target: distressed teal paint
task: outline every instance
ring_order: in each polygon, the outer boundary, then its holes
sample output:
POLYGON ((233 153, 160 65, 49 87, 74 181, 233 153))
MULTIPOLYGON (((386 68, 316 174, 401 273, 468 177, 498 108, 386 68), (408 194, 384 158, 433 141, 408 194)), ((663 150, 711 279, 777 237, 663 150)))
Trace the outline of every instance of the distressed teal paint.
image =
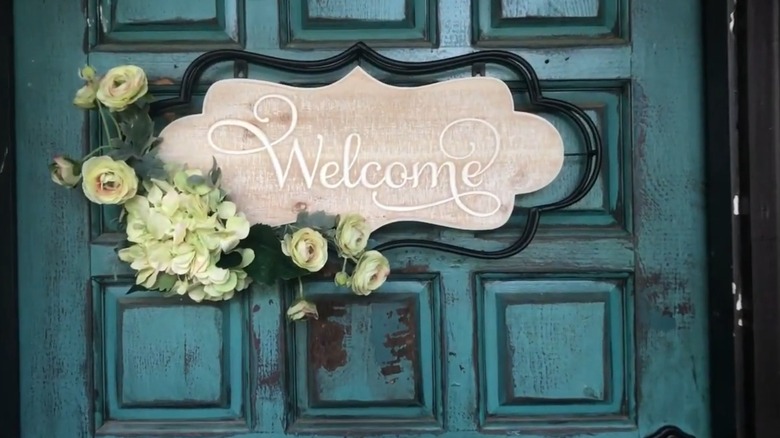
POLYGON ((414 5, 407 0, 365 0, 360 2, 356 2, 349 0, 305 0, 306 5, 308 12, 308 17, 315 19, 342 19, 376 21, 401 21, 406 18, 408 5, 414 5))
POLYGON ((629 0, 600 0, 588 1, 578 0, 563 2, 558 0, 472 0, 473 40, 477 45, 494 46, 541 46, 580 45, 613 43, 624 43, 629 34, 629 0))
POLYGON ((102 343, 96 345, 96 375, 104 377, 96 382, 96 391, 100 393, 104 402, 96 426, 99 431, 104 424, 117 420, 177 420, 232 420, 247 422, 249 416, 245 410, 248 406, 243 389, 246 385, 245 352, 243 346, 246 341, 242 309, 246 301, 239 299, 231 302, 200 305, 176 298, 165 299, 151 293, 125 294, 134 279, 123 277, 97 279, 93 287, 94 301, 96 305, 95 332, 102 343), (159 317, 141 326, 133 325, 149 317, 151 312, 159 317), (177 367, 171 364, 175 359, 182 363, 177 367), (207 354, 193 354, 194 349, 203 351, 207 354), (178 398, 165 397, 165 393, 172 395, 179 394, 178 398), (137 320, 131 316, 133 312, 140 313, 137 320), (203 319, 204 311, 209 319, 203 319))
POLYGON ((359 298, 335 286, 330 279, 304 283, 305 294, 321 309, 320 319, 308 325, 290 325, 292 332, 288 348, 296 357, 290 392, 294 394, 294 411, 299 413, 290 425, 292 431, 313 432, 325 429, 348 430, 363 428, 394 430, 396 420, 403 419, 410 430, 441 430, 441 369, 439 276, 427 274, 409 275, 398 274, 392 276, 378 291, 366 298, 359 298))
POLYGON ((228 388, 224 386, 222 351, 225 346, 222 341, 224 327, 222 310, 213 306, 180 306, 174 311, 167 302, 162 306, 150 306, 132 302, 139 300, 120 299, 116 325, 121 331, 116 334, 119 346, 116 361, 121 370, 116 377, 120 392, 118 396, 119 405, 123 407, 148 406, 154 408, 180 406, 184 404, 189 407, 224 406, 228 388))
POLYGON ((243 43, 244 29, 243 0, 191 0, 183 7, 177 4, 147 0, 140 2, 132 0, 89 0, 89 10, 91 22, 95 24, 90 27, 90 43, 93 50, 100 51, 172 50, 199 51, 208 48, 239 48, 243 43))
POLYGON ((102 0, 100 6, 113 8, 111 14, 114 22, 119 25, 166 23, 179 21, 194 22, 207 22, 224 15, 224 3, 220 0, 201 0, 189 1, 186 8, 182 8, 171 2, 160 2, 156 0, 102 0))
POLYGON ((597 17, 603 10, 604 0, 500 0, 501 5, 500 10, 502 18, 516 18, 521 17, 525 18, 536 17, 565 17, 569 18, 592 17, 597 17))
POLYGON ((632 387, 634 358, 628 343, 631 339, 633 315, 631 281, 628 273, 596 276, 555 274, 527 275, 485 273, 477 276, 478 292, 482 298, 479 307, 479 337, 482 341, 480 368, 483 401, 482 420, 485 427, 500 429, 507 427, 506 419, 540 417, 549 421, 580 422, 579 427, 629 427, 636 418, 634 394, 632 387), (533 365, 542 362, 555 368, 544 371, 533 365), (571 338, 553 342, 571 332, 571 338), (551 391, 539 391, 538 387, 549 387, 551 391), (537 392, 527 392, 535 386, 537 392), (567 375, 568 380, 557 380, 567 375), (606 416, 602 421, 597 415, 606 416))
POLYGON ((389 2, 379 5, 374 1, 355 3, 335 2, 326 4, 329 8, 327 15, 323 15, 324 5, 312 8, 311 1, 281 0, 280 5, 280 19, 282 46, 289 48, 316 48, 343 47, 362 40, 375 46, 394 47, 404 47, 409 45, 435 47, 438 40, 437 0, 409 0, 389 2))
MULTIPOLYGON (((95 427, 101 436, 206 436, 284 438, 300 431, 318 438, 360 434, 388 437, 472 438, 507 433, 529 437, 566 434, 573 437, 640 438, 664 423, 674 423, 697 436, 709 436, 706 348, 702 160, 699 6, 676 1, 632 2, 630 35, 627 16, 619 19, 618 38, 587 36, 596 28, 582 25, 592 11, 565 5, 557 17, 550 2, 535 1, 540 19, 517 18, 499 43, 525 56, 544 80, 548 95, 565 98, 585 107, 599 121, 606 147, 605 168, 595 191, 574 208, 546 217, 535 241, 522 253, 509 260, 472 260, 421 250, 389 252, 395 279, 365 301, 346 294, 335 298, 356 303, 376 302, 376 307, 361 305, 354 330, 369 326, 346 344, 347 366, 319 374, 317 385, 308 384, 305 326, 291 326, 282 316, 291 291, 257 285, 239 301, 241 312, 228 311, 230 327, 238 321, 240 334, 223 334, 227 351, 240 356, 240 367, 227 366, 228 372, 210 374, 217 349, 210 334, 203 363, 195 366, 204 380, 188 385, 183 377, 161 380, 159 364, 126 381, 141 388, 144 381, 163 382, 173 395, 186 388, 193 398, 190 405, 175 407, 179 421, 171 422, 162 408, 121 406, 117 392, 112 403, 105 383, 119 358, 107 355, 119 345, 105 337, 106 331, 139 333, 133 350, 140 354, 144 338, 178 358, 189 348, 151 330, 108 323, 102 299, 143 299, 141 295, 124 297, 129 269, 117 261, 112 245, 117 242, 111 209, 89 209, 79 193, 51 185, 44 161, 59 151, 74 155, 97 143, 98 129, 68 107, 79 82, 74 71, 88 61, 100 70, 130 62, 144 66, 152 79, 179 79, 186 65, 204 49, 231 45, 221 27, 212 33, 193 23, 171 22, 173 6, 134 4, 139 9, 114 20, 173 27, 170 33, 152 31, 153 27, 132 28, 136 38, 102 44, 87 56, 83 52, 84 36, 97 33, 95 0, 85 17, 78 4, 16 1, 17 102, 21 333, 23 436, 92 437, 95 427), (580 358, 584 368, 555 371, 535 386, 517 385, 498 373, 495 384, 487 385, 482 348, 489 345, 483 321, 510 327, 500 342, 506 360, 510 344, 534 352, 546 347, 522 339, 521 327, 542 316, 526 307, 527 321, 516 305, 492 313, 483 311, 486 290, 475 286, 486 277, 513 296, 530 283, 545 300, 565 299, 574 293, 563 277, 594 286, 582 294, 599 296, 609 314, 617 299, 624 310, 623 328, 609 331, 611 337, 623 335, 623 392, 636 395, 623 416, 614 417, 613 376, 598 381, 606 363, 574 347, 568 359, 580 358), (383 344, 386 333, 403 330, 393 307, 405 296, 431 299, 420 306, 416 351, 430 362, 415 369, 411 359, 401 359, 395 388, 383 376, 339 371, 358 367, 363 357, 385 364, 393 356, 383 344), (496 402, 497 417, 484 414, 491 385, 514 393, 496 402), (242 374, 221 407, 204 405, 237 374, 242 374), (576 399, 577 381, 584 381, 594 391, 576 399), (555 397, 553 404, 514 396, 555 397), (297 393, 312 390, 319 399, 302 399, 297 393), (412 393, 426 393, 423 402, 412 404, 412 393), (572 46, 541 49, 528 48, 562 43, 572 46), (422 375, 422 391, 409 385, 422 375), (560 422, 563 411, 574 412, 567 422, 560 422)), ((246 11, 224 25, 236 30, 247 49, 285 58, 314 59, 337 53, 333 48, 360 39, 386 46, 385 55, 414 62, 470 53, 472 35, 478 35, 479 23, 471 18, 471 0, 449 0, 419 16, 441 47, 434 51, 417 30, 414 37, 391 36, 364 22, 398 20, 400 2, 358 8, 357 3, 310 12, 311 18, 344 17, 337 28, 323 27, 310 46, 285 43, 286 10, 274 1, 234 2, 246 11)), ((377 239, 420 237, 489 250, 506 245, 517 236, 514 227, 480 234, 399 223, 376 235, 377 239)), ((336 80, 343 72, 315 78, 292 76, 252 66, 248 76, 301 84, 336 80)), ((549 312, 549 320, 560 321, 599 314, 568 304, 549 312)), ((181 13, 191 18, 208 16, 212 3, 199 0, 181 13)), ((319 298, 333 291, 329 279, 313 280, 306 287, 319 298)), ((234 75, 228 62, 205 72, 205 82, 234 75)), ((416 82, 470 75, 463 71, 424 78, 387 78, 394 82, 416 82)), ((181 306, 172 304, 154 312, 172 312, 158 326, 173 326, 181 306)), ((133 398, 149 401, 164 389, 137 391, 133 398)), ((529 368, 514 362, 509 373, 519 381, 529 368)), ((211 317, 192 332, 217 333, 211 317)), ((515 80, 506 70, 488 67, 488 75, 515 80)), ((602 338, 576 334, 595 349, 602 338)), ((153 93, 164 99, 171 87, 154 85, 153 93)), ((567 140, 573 138, 569 127, 547 114, 562 129, 567 140)), ((562 354, 570 339, 549 347, 562 354)), ((566 142, 573 152, 581 145, 566 142)))
POLYGON ((707 289, 705 252, 704 157, 702 122, 703 95, 702 40, 700 29, 700 4, 663 0, 650 5, 634 2, 631 18, 633 33, 632 131, 634 138, 634 160, 637 164, 634 179, 634 190, 637 195, 634 209, 637 258, 637 321, 639 406, 652 406, 657 408, 640 411, 639 423, 640 432, 649 433, 662 422, 672 422, 698 436, 711 436, 707 405, 709 396, 707 354, 707 289), (673 330, 652 325, 652 316, 659 313, 676 322, 673 330), (679 406, 675 412, 665 412, 664 406, 679 406), (655 390, 663 382, 666 391, 655 390))

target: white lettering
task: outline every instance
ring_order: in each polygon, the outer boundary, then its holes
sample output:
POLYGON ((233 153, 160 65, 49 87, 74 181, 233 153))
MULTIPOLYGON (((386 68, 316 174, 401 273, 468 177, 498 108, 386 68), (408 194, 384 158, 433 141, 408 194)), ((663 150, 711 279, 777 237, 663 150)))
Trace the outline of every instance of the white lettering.
MULTIPOLYGON (((489 217, 501 209, 501 199, 493 193, 482 190, 462 190, 462 188, 477 189, 483 182, 481 177, 494 163, 500 151, 500 135, 495 127, 484 120, 473 118, 465 118, 454 121, 445 127, 439 135, 439 149, 445 159, 438 162, 410 162, 394 161, 384 167, 378 161, 368 161, 358 166, 362 141, 360 134, 352 132, 343 140, 341 161, 323 159, 324 135, 318 134, 313 163, 309 164, 299 138, 291 138, 291 151, 284 168, 276 148, 294 133, 298 122, 298 111, 293 102, 284 95, 270 94, 258 99, 253 108, 254 119, 261 124, 269 123, 269 118, 260 116, 259 106, 271 98, 286 104, 290 112, 290 125, 286 132, 275 140, 271 140, 263 129, 252 123, 237 119, 224 119, 212 124, 207 133, 209 145, 219 153, 231 155, 267 154, 280 189, 284 189, 291 174, 291 169, 294 161, 303 178, 306 188, 311 189, 315 183, 329 189, 364 187, 372 191, 372 200, 376 206, 387 211, 400 212, 417 211, 453 202, 463 212, 476 217, 489 217), (470 141, 466 153, 456 154, 449 151, 444 137, 452 127, 468 123, 485 125, 492 133, 491 145, 480 145, 480 148, 492 147, 493 154, 486 163, 474 160, 461 164, 458 172, 458 163, 475 155, 478 146, 470 141), (391 205, 383 202, 377 189, 383 186, 397 190, 405 188, 438 188, 440 181, 445 182, 450 195, 437 201, 415 205, 391 205), (218 145, 216 131, 225 127, 235 127, 245 130, 259 142, 260 147, 237 150, 226 149, 218 145), (483 211, 478 211, 464 203, 464 198, 475 198, 484 200, 473 204, 481 206, 483 211), (359 167, 357 179, 351 180, 352 169, 359 167), (424 183, 428 174, 430 175, 428 183, 424 183)), ((407 202, 415 197, 399 197, 407 202)))

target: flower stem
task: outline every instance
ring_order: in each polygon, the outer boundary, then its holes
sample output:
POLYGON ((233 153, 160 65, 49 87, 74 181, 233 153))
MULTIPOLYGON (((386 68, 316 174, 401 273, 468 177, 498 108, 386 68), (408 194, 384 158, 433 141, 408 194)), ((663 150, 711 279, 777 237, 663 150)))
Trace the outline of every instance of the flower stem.
POLYGON ((344 272, 346 271, 346 267, 348 262, 348 258, 346 257, 344 257, 344 260, 342 268, 342 272, 344 272))
POLYGON ((122 132, 122 131, 115 117, 109 111, 109 116, 113 123, 116 130, 118 136, 121 138, 122 132))
POLYGON ((92 151, 83 157, 82 160, 83 161, 95 155, 99 152, 103 150, 109 149, 113 149, 114 147, 109 145, 105 145, 97 148, 92 151))
POLYGON ((303 285, 301 277, 299 277, 297 278, 298 282, 298 295, 300 299, 303 299, 304 297, 303 289, 303 285))
POLYGON ((110 142, 111 137, 109 127, 106 120, 104 115, 103 114, 103 109, 99 101, 97 99, 96 102, 98 110, 98 115, 102 123, 106 136, 106 140, 110 142))

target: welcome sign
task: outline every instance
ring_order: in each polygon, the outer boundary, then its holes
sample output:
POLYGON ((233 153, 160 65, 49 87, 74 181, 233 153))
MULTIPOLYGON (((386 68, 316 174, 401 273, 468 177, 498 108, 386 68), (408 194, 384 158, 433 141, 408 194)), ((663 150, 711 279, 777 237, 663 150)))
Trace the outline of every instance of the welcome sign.
POLYGON ((223 186, 250 221, 276 226, 294 222, 299 213, 323 211, 333 215, 346 211, 359 211, 374 229, 396 221, 416 221, 466 230, 490 230, 505 224, 512 213, 515 195, 536 191, 553 182, 563 165, 563 142, 560 133, 544 118, 515 110, 511 92, 502 80, 486 77, 456 79, 419 87, 394 87, 378 81, 358 66, 340 81, 320 88, 300 88, 251 79, 231 79, 215 82, 206 94, 202 113, 177 119, 162 130, 159 156, 163 161, 181 163, 207 171, 215 159, 222 170, 223 186))

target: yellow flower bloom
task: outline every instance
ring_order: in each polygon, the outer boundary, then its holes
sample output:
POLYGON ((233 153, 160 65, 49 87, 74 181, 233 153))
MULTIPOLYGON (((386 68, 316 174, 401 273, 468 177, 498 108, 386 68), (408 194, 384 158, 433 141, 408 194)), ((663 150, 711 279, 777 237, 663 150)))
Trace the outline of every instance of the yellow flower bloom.
POLYGON ((358 257, 362 254, 366 247, 370 233, 370 229, 365 219, 360 214, 348 214, 340 218, 336 229, 335 240, 341 255, 345 257, 358 257))
POLYGON ((302 299, 299 300, 289 307, 286 313, 287 316, 290 320, 295 321, 306 318, 318 319, 318 311, 315 304, 306 300, 302 299))
POLYGON ((385 281, 390 273, 389 262, 380 252, 374 250, 365 252, 358 262, 352 274, 351 283, 352 290, 355 294, 362 295, 368 295, 372 292, 380 287, 385 281))
POLYGON ((311 228, 306 227, 295 232, 291 235, 287 234, 281 244, 283 253, 291 258, 296 265, 311 272, 316 272, 323 268, 327 260, 327 242, 321 234, 311 228))
POLYGON ((138 179, 133 169, 123 161, 116 161, 107 156, 91 157, 82 165, 82 188, 87 198, 91 201, 98 204, 122 204, 136 195, 138 183, 138 179))
POLYGON ((121 111, 138 100, 146 94, 148 90, 148 84, 146 74, 142 68, 132 65, 123 65, 110 69, 100 81, 96 96, 99 101, 106 107, 113 111, 121 111))
POLYGON ((77 163, 70 159, 62 156, 57 156, 49 166, 52 181, 59 185, 71 188, 76 186, 81 179, 78 169, 77 163))
POLYGON ((73 100, 73 104, 78 107, 84 109, 90 109, 95 107, 96 105, 97 88, 95 84, 89 83, 80 88, 77 92, 73 100))

